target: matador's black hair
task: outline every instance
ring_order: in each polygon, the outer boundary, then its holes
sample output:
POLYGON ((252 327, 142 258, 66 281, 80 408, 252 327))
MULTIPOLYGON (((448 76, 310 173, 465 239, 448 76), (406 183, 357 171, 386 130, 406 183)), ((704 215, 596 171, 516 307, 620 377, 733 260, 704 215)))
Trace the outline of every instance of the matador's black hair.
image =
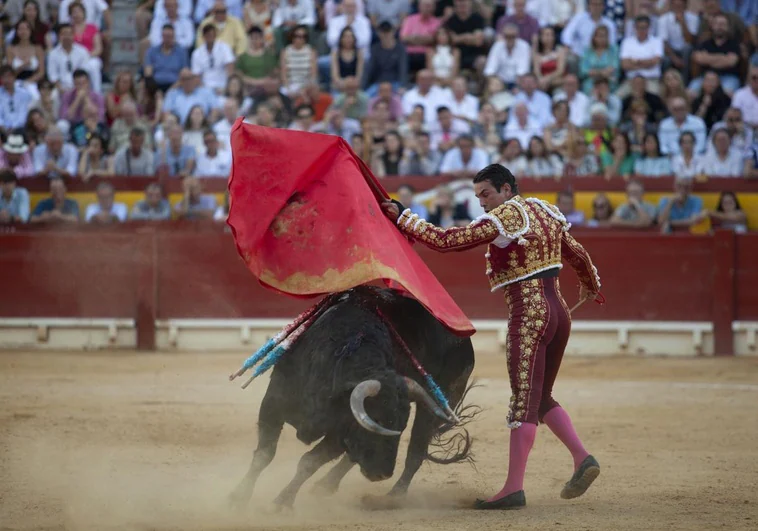
POLYGON ((474 183, 489 181, 496 190, 498 192, 500 192, 504 184, 510 185, 511 190, 514 195, 520 194, 519 193, 518 185, 514 176, 509 169, 506 168, 502 165, 497 163, 488 165, 477 173, 473 180, 474 183))

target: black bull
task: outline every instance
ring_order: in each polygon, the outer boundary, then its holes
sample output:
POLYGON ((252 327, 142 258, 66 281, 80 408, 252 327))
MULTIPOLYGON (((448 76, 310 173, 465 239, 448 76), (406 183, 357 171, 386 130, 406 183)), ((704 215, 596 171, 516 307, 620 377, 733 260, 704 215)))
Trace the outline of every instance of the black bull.
POLYGON ((287 423, 296 429, 298 439, 307 444, 322 440, 301 458, 294 478, 275 500, 276 505, 293 506, 298 490, 323 465, 344 455, 343 459, 316 485, 322 493, 334 493, 342 479, 356 463, 368 480, 377 481, 392 477, 398 452, 399 434, 407 427, 411 401, 416 401, 417 407, 403 473, 389 495, 405 495, 413 477, 425 459, 444 464, 468 459, 471 441, 465 429, 449 437, 453 425, 439 418, 441 414, 425 391, 425 380, 412 365, 405 350, 394 337, 388 326, 394 328, 409 349, 436 381, 460 417, 469 419, 476 414, 473 406, 461 407, 474 366, 474 353, 470 339, 458 337, 447 330, 418 302, 386 289, 360 287, 347 292, 317 319, 275 366, 259 411, 258 444, 248 471, 230 497, 235 505, 245 505, 250 499, 259 475, 272 462, 283 425, 287 423), (441 458, 429 453, 430 444, 447 450, 447 456, 441 458), (442 441, 442 434, 448 434, 447 441, 442 441))

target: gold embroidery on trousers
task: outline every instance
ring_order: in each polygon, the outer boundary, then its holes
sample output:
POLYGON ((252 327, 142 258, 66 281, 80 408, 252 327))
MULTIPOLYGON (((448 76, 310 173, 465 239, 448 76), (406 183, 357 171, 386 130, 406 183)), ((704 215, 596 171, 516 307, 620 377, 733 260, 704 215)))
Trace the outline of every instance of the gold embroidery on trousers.
POLYGON ((509 374, 513 388, 509 405, 508 422, 509 426, 518 427, 526 418, 526 414, 528 410, 530 385, 535 355, 541 338, 547 325, 548 317, 548 305, 540 280, 521 281, 518 286, 519 292, 518 296, 512 298, 509 291, 506 296, 506 301, 511 311, 511 319, 513 319, 513 303, 519 300, 524 306, 520 319, 521 323, 512 323, 517 327, 517 339, 514 343, 509 332, 506 345, 509 370, 516 374, 509 374), (518 356, 518 364, 511 364, 512 356, 518 356))

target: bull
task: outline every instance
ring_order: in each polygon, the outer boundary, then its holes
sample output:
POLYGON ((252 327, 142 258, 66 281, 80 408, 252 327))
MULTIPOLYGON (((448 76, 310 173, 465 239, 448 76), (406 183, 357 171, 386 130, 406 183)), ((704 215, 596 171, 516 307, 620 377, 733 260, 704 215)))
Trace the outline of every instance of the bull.
POLYGON ((343 293, 297 340, 273 369, 269 385, 260 407, 258 423, 258 444, 247 472, 229 498, 236 507, 246 506, 252 496, 257 479, 274 458, 280 434, 285 423, 295 427, 299 441, 309 445, 320 439, 318 443, 300 459, 295 476, 274 501, 277 506, 291 508, 302 485, 325 464, 343 457, 315 487, 321 493, 335 493, 343 477, 356 465, 369 481, 380 481, 392 477, 397 459, 400 436, 408 424, 411 401, 417 406, 403 472, 390 491, 389 496, 404 496, 414 476, 425 459, 442 464, 471 460, 471 439, 463 425, 478 413, 476 406, 462 406, 474 365, 474 354, 471 340, 453 335, 418 302, 391 290, 361 286, 343 293), (407 352, 389 327, 394 330, 437 383, 461 421, 455 427, 425 389, 423 378, 411 363, 407 352), (430 447, 443 448, 444 457, 429 451, 430 447))

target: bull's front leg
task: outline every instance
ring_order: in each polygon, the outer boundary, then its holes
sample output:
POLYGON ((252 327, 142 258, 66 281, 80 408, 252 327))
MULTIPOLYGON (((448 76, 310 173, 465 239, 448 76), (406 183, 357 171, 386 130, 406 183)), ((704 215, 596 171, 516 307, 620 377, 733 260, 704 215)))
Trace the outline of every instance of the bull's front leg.
POLYGON ((314 492, 319 494, 330 495, 336 493, 342 480, 355 465, 346 453, 341 460, 320 480, 314 485, 314 492))
POLYGON ((338 438, 327 435, 312 449, 302 456, 298 464, 296 475, 283 491, 278 495, 274 502, 278 506, 287 508, 291 508, 299 491, 303 484, 325 464, 339 457, 345 451, 340 443, 338 438))
POLYGON ((440 422, 438 418, 426 410, 419 409, 416 414, 409 443, 404 469, 400 477, 388 494, 391 496, 405 496, 411 482, 427 455, 428 447, 436 428, 440 422))
POLYGON ((258 445, 247 473, 229 497, 229 503, 238 508, 243 508, 248 504, 253 493, 256 482, 261 473, 272 461, 275 455, 277 446, 284 423, 276 412, 272 399, 268 399, 268 394, 263 401, 260 412, 258 426, 258 445))

